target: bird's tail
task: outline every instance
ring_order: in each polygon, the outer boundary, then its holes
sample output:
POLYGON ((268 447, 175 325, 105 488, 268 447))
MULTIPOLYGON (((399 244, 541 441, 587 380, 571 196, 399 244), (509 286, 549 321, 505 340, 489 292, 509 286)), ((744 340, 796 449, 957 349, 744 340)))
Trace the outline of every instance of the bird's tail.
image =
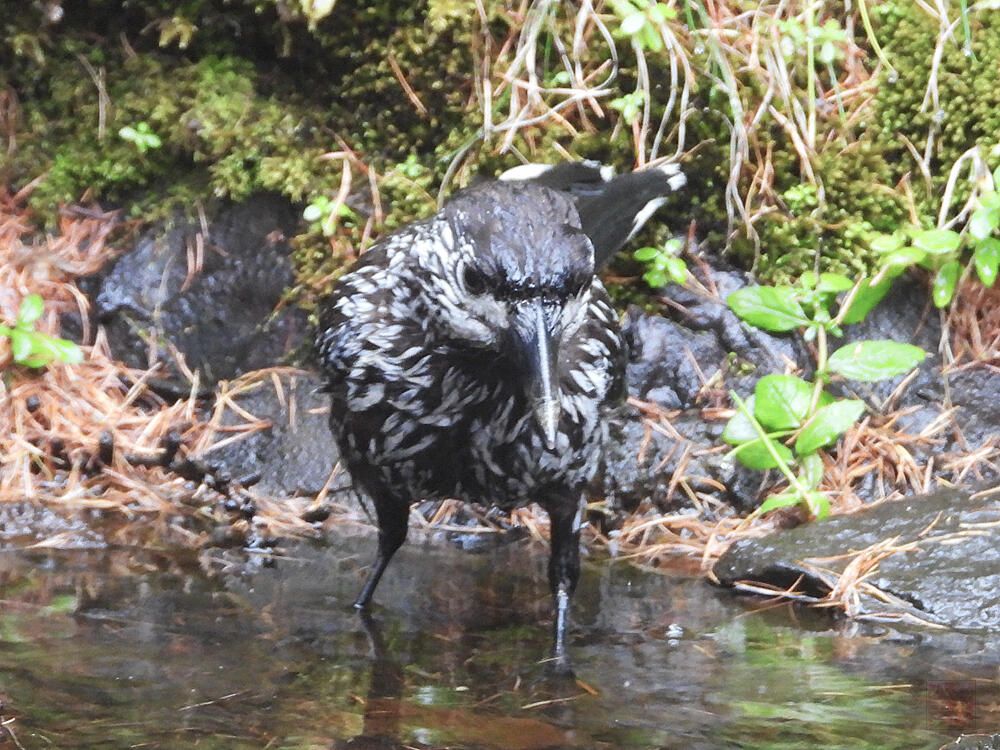
POLYGON ((499 179, 506 181, 525 181, 543 185, 573 195, 584 232, 591 240, 595 250, 595 265, 598 270, 606 266, 622 246, 635 235, 652 215, 666 200, 669 194, 678 190, 686 183, 686 178, 677 164, 672 162, 622 175, 615 175, 610 167, 587 161, 551 165, 526 164, 504 172, 499 179))

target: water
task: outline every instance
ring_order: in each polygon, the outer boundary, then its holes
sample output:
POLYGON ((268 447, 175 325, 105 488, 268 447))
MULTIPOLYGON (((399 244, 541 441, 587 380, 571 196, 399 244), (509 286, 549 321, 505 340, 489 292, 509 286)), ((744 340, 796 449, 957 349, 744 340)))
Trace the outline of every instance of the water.
POLYGON ((1 748, 502 748, 506 750, 569 748, 933 748, 997 719, 1000 690, 973 638, 945 654, 926 646, 924 634, 876 631, 860 635, 824 616, 782 606, 758 609, 684 571, 666 575, 643 572, 617 561, 586 563, 577 600, 572 650, 578 682, 553 679, 539 663, 548 648, 549 599, 543 582, 545 549, 522 540, 477 554, 415 541, 403 549, 379 589, 374 621, 368 628, 350 608, 370 553, 372 538, 347 534, 325 547, 298 546, 278 561, 213 554, 168 556, 136 551, 0 553, 0 714, 16 739, 0 738, 1 748))

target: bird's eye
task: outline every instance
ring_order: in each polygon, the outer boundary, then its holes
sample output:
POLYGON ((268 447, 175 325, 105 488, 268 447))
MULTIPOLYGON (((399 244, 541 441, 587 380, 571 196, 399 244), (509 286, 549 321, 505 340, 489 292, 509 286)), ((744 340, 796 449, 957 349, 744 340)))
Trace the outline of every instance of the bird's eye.
POLYGON ((463 281, 465 286, 469 293, 476 295, 483 293, 486 288, 486 280, 485 276, 479 269, 474 266, 469 266, 465 268, 463 281))

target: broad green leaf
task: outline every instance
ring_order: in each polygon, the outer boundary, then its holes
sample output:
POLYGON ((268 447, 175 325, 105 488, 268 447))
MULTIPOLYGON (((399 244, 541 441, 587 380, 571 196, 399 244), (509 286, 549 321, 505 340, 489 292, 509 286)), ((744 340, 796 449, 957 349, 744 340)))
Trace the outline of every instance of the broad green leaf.
POLYGON ((824 469, 822 459, 817 453, 810 453, 800 458, 800 464, 801 470, 799 476, 801 482, 811 489, 815 489, 819 484, 823 477, 824 469))
POLYGON ((18 327, 25 328, 30 328, 37 321, 41 318, 44 308, 44 303, 42 297, 37 294, 31 294, 23 299, 19 311, 17 323, 18 327))
POLYGON ((843 432, 853 425, 864 411, 864 403, 859 400, 841 400, 819 409, 802 428, 795 442, 795 451, 797 455, 802 456, 812 453, 820 448, 833 443, 840 437, 843 432))
POLYGON ((938 255, 946 254, 954 251, 959 247, 961 240, 960 236, 956 231, 945 229, 920 230, 914 234, 913 241, 914 246, 931 254, 938 255))
POLYGON ((865 278, 860 281, 860 286, 842 320, 843 324, 851 324, 859 322, 864 319, 867 315, 884 297, 892 286, 892 280, 887 278, 872 286, 869 279, 865 278))
POLYGON ((867 340, 846 345, 838 349, 829 356, 827 366, 829 371, 836 373, 848 379, 866 382, 874 382, 907 373, 922 362, 927 353, 919 347, 887 340, 867 340))
POLYGON ((976 239, 981 240, 991 236, 1000 223, 1000 208, 991 208, 979 207, 972 215, 968 224, 969 232, 976 239))
MULTIPOLYGON (((771 469, 778 465, 764 441, 759 438, 739 445, 731 453, 736 456, 741 463, 749 468, 757 470, 771 469)), ((774 440, 768 439, 769 443, 773 446, 777 454, 786 464, 792 462, 792 455, 790 450, 783 444, 774 440)))
POLYGON ((854 286, 854 282, 844 275, 835 273, 824 273, 820 275, 819 282, 817 289, 823 292, 832 292, 836 293, 848 290, 854 286))
POLYGON ((869 245, 875 251, 881 253, 891 253, 903 247, 905 237, 900 232, 889 234, 879 234, 870 240, 869 245))
POLYGON ((636 260, 643 261, 651 260, 659 255, 661 251, 654 247, 642 247, 633 252, 633 256, 636 260))
POLYGON ((740 318, 749 324, 770 331, 786 331, 808 325, 809 321, 795 296, 795 292, 789 287, 779 287, 759 286, 745 288, 735 292, 728 297, 727 304, 740 318))
POLYGON ((773 430, 784 430, 798 428, 807 416, 813 392, 813 386, 800 378, 792 376, 776 375, 767 375, 760 379, 755 388, 755 400, 754 415, 761 424, 773 430))
POLYGON ((759 507, 759 512, 763 514, 781 508, 793 506, 800 502, 800 497, 794 490, 783 492, 769 496, 759 507))
POLYGON ((961 265, 957 260, 953 260, 942 266, 935 277, 932 286, 932 296, 935 306, 939 308, 943 308, 952 300, 961 270, 961 265))
MULTIPOLYGON (((727 423, 721 437, 723 441, 736 446, 759 438, 758 434, 751 422, 741 410, 737 410, 727 423)), ((748 411, 752 414, 755 409, 755 396, 751 396, 744 401, 748 411)))
POLYGON ((320 205, 314 204, 307 205, 303 212, 303 218, 307 221, 312 222, 317 221, 323 217, 323 210, 320 205))
POLYGON ((665 269, 671 280, 678 284, 685 283, 687 276, 687 267, 685 263, 682 259, 674 257, 668 257, 665 262, 665 269))
POLYGON ((990 237, 979 241, 974 252, 974 259, 976 270, 981 282, 987 287, 991 287, 995 282, 1000 264, 1000 239, 990 237))
POLYGON ((927 256, 927 252, 921 249, 914 247, 904 247, 888 254, 884 261, 885 265, 901 270, 910 266, 923 262, 927 256))
POLYGON ((29 357, 33 350, 33 340, 32 333, 30 332, 15 328, 10 335, 12 356, 15 362, 21 363, 29 357))

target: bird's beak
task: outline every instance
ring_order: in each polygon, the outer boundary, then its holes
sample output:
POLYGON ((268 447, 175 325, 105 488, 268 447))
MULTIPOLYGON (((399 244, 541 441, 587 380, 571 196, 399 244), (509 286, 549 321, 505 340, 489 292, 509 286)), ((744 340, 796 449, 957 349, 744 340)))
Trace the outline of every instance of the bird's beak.
POLYGON ((550 450, 555 448, 557 431, 561 410, 558 382, 558 344, 561 332, 558 305, 536 298, 518 302, 513 308, 510 326, 510 332, 515 355, 522 368, 526 393, 530 401, 533 413, 541 428, 547 446, 550 450))

